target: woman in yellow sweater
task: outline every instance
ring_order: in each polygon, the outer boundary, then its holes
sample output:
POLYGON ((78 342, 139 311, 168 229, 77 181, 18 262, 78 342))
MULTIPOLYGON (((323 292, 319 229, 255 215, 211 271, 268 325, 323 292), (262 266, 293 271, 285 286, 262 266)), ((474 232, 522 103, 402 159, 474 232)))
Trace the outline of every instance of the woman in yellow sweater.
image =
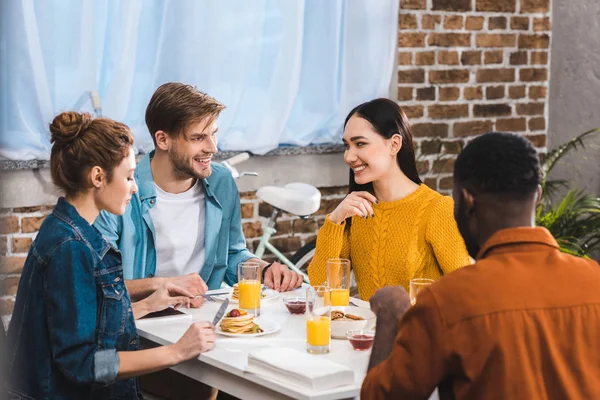
POLYGON ((343 142, 346 147, 344 158, 350 169, 350 192, 332 213, 328 215, 318 234, 315 255, 308 269, 310 281, 316 285, 326 281, 326 260, 333 258, 349 258, 356 278, 360 297, 367 301, 378 289, 388 285, 401 285, 408 290, 410 280, 414 278, 427 278, 436 279, 447 273, 471 263, 468 254, 453 217, 453 202, 450 197, 441 195, 422 184, 417 172, 410 125, 405 115, 397 104, 391 100, 380 98, 361 104, 350 112, 344 124, 343 142))

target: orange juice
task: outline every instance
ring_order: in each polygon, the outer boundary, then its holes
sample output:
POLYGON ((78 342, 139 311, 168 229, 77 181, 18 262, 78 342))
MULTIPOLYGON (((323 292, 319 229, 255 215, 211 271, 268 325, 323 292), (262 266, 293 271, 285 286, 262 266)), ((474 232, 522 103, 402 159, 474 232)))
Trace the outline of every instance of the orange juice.
POLYGON ((307 320, 307 341, 309 345, 314 346, 329 346, 330 342, 331 333, 330 322, 331 324, 330 318, 322 316, 314 316, 307 320))
POLYGON ((245 309, 255 309, 260 308, 261 289, 261 285, 260 281, 256 280, 243 280, 238 283, 239 289, 239 304, 240 308, 245 309))
POLYGON ((349 304, 349 290, 347 289, 332 289, 331 294, 331 305, 334 306, 348 306, 349 304))

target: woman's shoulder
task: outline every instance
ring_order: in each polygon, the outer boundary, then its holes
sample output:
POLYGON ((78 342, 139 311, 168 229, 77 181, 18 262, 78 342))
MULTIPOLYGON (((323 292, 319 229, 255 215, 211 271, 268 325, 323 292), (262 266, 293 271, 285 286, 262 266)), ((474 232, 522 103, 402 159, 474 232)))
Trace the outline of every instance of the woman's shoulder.
POLYGON ((87 247, 80 233, 70 224, 59 218, 53 214, 49 214, 45 219, 40 228, 32 245, 32 249, 36 252, 38 257, 42 259, 48 259, 57 251, 64 251, 68 248, 81 252, 87 247))

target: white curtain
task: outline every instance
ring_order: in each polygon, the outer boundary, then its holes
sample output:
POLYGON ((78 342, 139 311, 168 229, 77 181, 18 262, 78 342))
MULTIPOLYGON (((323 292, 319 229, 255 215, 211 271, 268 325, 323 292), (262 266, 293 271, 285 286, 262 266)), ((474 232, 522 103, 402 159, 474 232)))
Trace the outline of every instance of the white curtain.
POLYGON ((144 123, 145 108, 154 90, 164 82, 177 81, 192 84, 228 106, 219 120, 220 150, 248 150, 260 155, 281 145, 300 145, 339 142, 343 120, 350 109, 361 102, 377 97, 387 97, 394 67, 399 0, 52 0, 1 1, 0 74, 0 158, 17 160, 48 159, 50 146, 47 126, 58 112, 73 109, 92 111, 88 96, 89 90, 98 90, 105 116, 124 122, 135 132, 137 147, 146 151, 152 148, 152 142, 144 123))

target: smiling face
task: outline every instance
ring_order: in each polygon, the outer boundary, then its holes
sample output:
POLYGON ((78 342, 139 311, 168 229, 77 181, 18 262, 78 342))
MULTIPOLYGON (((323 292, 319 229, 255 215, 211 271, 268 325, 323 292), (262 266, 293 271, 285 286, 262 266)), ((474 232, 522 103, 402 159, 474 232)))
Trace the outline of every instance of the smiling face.
POLYGON ((205 179, 212 173, 211 166, 211 161, 212 157, 217 151, 217 139, 216 134, 218 130, 216 123, 214 120, 207 124, 207 119, 197 123, 190 124, 184 132, 170 141, 170 145, 168 149, 168 156, 175 172, 179 175, 186 177, 191 177, 201 179, 205 179))
POLYGON ((367 120, 355 114, 348 121, 344 129, 343 141, 346 148, 344 155, 344 160, 354 172, 354 178, 357 184, 362 185, 379 180, 394 168, 399 168, 396 158, 397 153, 401 144, 401 139, 399 135, 394 135, 394 137, 387 139, 380 135, 367 120))
POLYGON ((98 189, 96 193, 96 203, 100 210, 105 210, 113 214, 118 215, 124 214, 125 210, 133 195, 138 189, 134 178, 134 174, 136 167, 136 162, 133 148, 130 148, 128 154, 114 169, 110 180, 104 179, 102 184, 98 189))

